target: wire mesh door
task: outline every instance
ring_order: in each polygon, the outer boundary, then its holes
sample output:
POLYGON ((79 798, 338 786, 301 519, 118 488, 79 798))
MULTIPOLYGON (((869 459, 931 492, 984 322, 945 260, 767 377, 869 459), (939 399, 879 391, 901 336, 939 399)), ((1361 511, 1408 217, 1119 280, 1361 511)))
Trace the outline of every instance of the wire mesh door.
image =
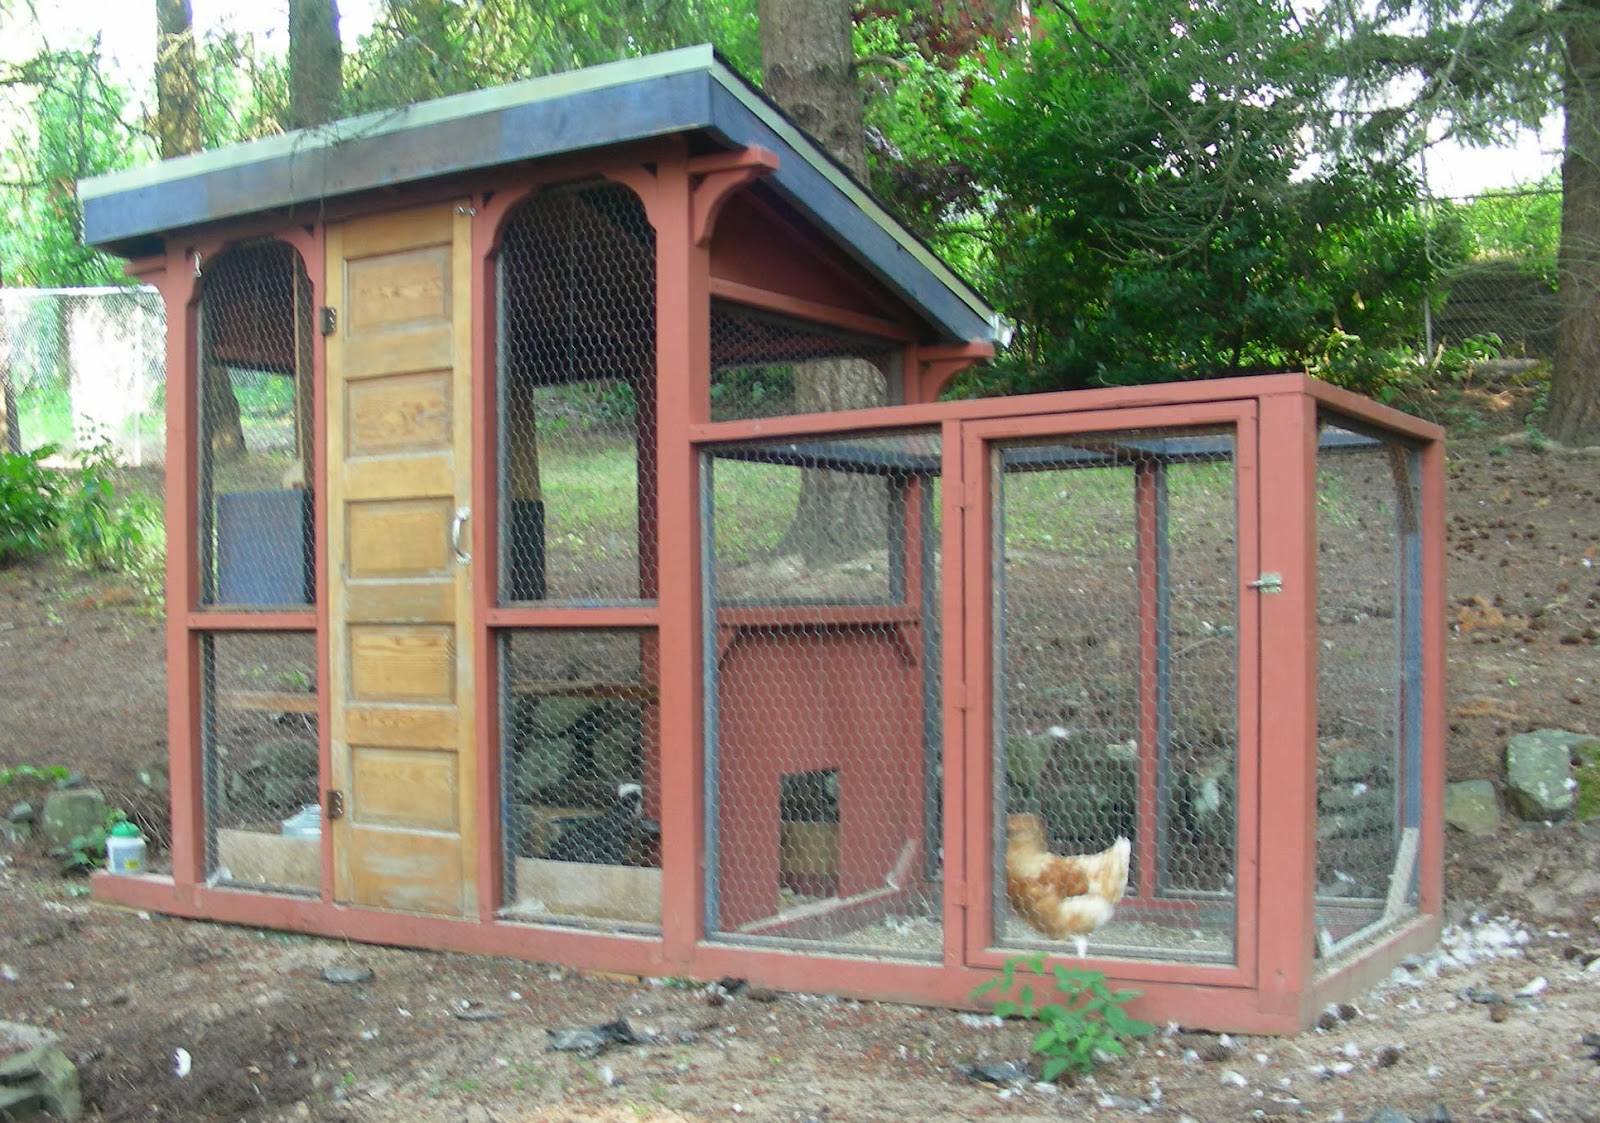
POLYGON ((990 744, 991 946, 1008 950, 1092 951, 1099 956, 1215 964, 1237 962, 1240 778, 1246 755, 1241 737, 1239 572, 1242 559, 1237 430, 1221 425, 1030 436, 978 445, 987 481, 990 744))
POLYGON ((941 443, 936 432, 901 432, 742 443, 710 449, 703 460, 707 605, 707 932, 718 941, 931 960, 942 953, 941 757, 937 527, 941 443), (846 514, 854 533, 835 533, 846 514))

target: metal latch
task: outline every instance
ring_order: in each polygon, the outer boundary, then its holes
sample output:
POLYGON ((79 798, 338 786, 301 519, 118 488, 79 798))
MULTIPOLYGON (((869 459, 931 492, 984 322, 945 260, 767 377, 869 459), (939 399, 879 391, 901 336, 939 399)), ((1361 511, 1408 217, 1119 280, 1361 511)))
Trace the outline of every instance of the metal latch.
POLYGON ((323 336, 330 336, 335 333, 337 326, 337 310, 329 306, 325 306, 320 309, 320 331, 323 336))
POLYGON ((1269 572, 1260 574, 1257 580, 1250 582, 1248 587, 1259 591, 1265 594, 1274 594, 1281 593, 1283 589, 1283 581, 1281 573, 1269 572))
POLYGON ((342 791, 330 789, 325 792, 325 810, 327 819, 331 821, 342 818, 345 812, 345 800, 342 791))

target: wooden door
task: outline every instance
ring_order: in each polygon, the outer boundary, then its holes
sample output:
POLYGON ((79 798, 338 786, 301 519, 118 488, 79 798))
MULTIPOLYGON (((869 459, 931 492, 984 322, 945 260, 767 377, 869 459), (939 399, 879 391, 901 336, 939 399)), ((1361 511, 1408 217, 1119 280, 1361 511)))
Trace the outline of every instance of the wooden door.
POLYGON ((330 226, 327 243, 332 331, 327 341, 328 494, 333 786, 344 798, 345 814, 332 822, 336 899, 347 903, 438 915, 475 915, 476 821, 470 565, 452 544, 453 530, 467 549, 466 504, 470 502, 470 217, 465 208, 442 204, 330 226))

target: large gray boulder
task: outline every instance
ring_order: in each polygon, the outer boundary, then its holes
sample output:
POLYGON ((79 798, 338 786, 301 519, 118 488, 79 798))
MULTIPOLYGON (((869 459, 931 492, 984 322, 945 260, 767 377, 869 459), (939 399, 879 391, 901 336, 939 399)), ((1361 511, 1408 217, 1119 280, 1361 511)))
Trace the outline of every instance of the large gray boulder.
POLYGON ((1569 816, 1575 802, 1571 760, 1574 749, 1592 738, 1570 732, 1544 729, 1515 735, 1509 739, 1506 751, 1506 789, 1511 806, 1521 818, 1530 821, 1557 821, 1569 816))
POLYGON ((47 1044, 0 1060, 0 1117, 22 1119, 44 1112, 58 1120, 71 1121, 82 1117, 83 1105, 79 1075, 72 1061, 56 1046, 47 1044))
POLYGON ((1499 826, 1500 814, 1496 792, 1493 783, 1484 779, 1447 784, 1444 805, 1444 818, 1447 825, 1472 835, 1481 836, 1493 834, 1499 826))
POLYGON ((48 849, 68 849, 73 839, 88 836, 105 827, 106 802, 101 792, 92 788, 76 788, 53 792, 46 798, 40 815, 39 828, 42 841, 48 849))

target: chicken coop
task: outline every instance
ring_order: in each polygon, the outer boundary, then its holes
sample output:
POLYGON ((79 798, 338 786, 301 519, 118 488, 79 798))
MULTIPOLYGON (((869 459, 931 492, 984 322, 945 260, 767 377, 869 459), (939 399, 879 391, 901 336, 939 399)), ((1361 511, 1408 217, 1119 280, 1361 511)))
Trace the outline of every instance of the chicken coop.
POLYGON ((149 873, 95 879, 99 899, 175 914, 379 942, 496 954, 641 975, 742 976, 779 988, 960 1006, 1012 956, 1042 951, 1101 968, 1155 1020, 1246 1031, 1296 1031, 1440 931, 1443 659, 1442 442, 1437 428, 1299 375, 972 400, 950 394, 951 379, 1007 344, 1010 326, 798 129, 704 47, 414 105, 84 182, 85 236, 160 290, 167 317, 167 605, 172 844, 149 873), (1114 888, 1067 891, 1035 871, 1109 850, 1124 855, 1114 888), (1030 892, 1050 907, 1093 906, 1081 933, 1012 906, 1030 892), (1037 824, 1029 866, 1016 855, 1015 821, 1037 824))

